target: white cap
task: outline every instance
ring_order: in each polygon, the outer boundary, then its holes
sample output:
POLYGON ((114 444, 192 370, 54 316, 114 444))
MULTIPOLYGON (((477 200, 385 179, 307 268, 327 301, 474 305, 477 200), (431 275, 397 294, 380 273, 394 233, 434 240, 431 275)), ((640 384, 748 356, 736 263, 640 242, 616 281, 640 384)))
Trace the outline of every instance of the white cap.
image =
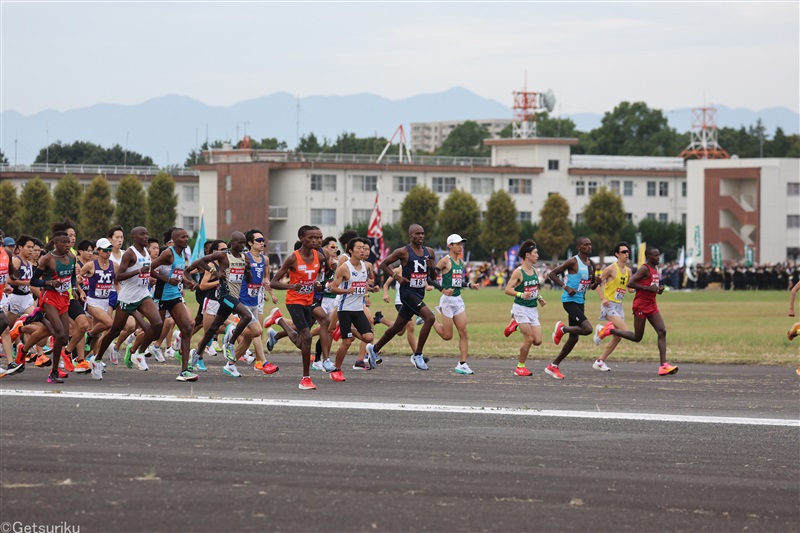
POLYGON ((456 234, 451 234, 447 239, 447 245, 458 243, 466 242, 467 239, 462 238, 460 235, 456 234))
POLYGON ((96 244, 96 248, 103 249, 112 248, 112 244, 109 239, 106 238, 102 238, 97 240, 96 244))

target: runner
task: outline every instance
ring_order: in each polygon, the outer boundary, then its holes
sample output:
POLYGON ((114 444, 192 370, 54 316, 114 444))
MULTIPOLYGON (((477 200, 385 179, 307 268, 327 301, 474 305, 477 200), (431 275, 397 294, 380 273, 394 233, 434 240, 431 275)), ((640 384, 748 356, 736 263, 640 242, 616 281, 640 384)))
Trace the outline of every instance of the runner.
POLYGON ((629 282, 629 287, 636 290, 632 307, 634 318, 634 332, 616 329, 613 322, 607 322, 599 335, 601 339, 611 334, 638 343, 643 337, 646 322, 650 322, 657 334, 660 359, 659 375, 670 375, 678 372, 678 367, 667 362, 666 357, 666 328, 662 317, 657 307, 656 296, 662 294, 664 290, 657 267, 660 261, 660 251, 654 247, 648 247, 645 252, 646 258, 645 264, 640 266, 629 282))
POLYGON ((268 282, 268 275, 270 271, 269 260, 263 253, 266 242, 263 233, 257 229, 251 229, 244 235, 249 249, 245 254, 251 278, 244 290, 240 292, 240 301, 256 319, 249 324, 240 342, 241 349, 237 351, 245 357, 248 346, 252 343, 255 353, 256 361, 253 369, 269 375, 278 371, 279 367, 268 362, 265 357, 262 337, 263 331, 265 290, 269 292, 272 303, 276 304, 278 300, 268 282))
MULTIPOLYGON (((616 329, 629 330, 624 321, 624 311, 622 305, 623 299, 628 290, 628 283, 631 277, 631 272, 627 265, 630 253, 630 248, 627 242, 621 241, 614 245, 614 251, 617 261, 605 268, 600 275, 599 284, 596 290, 601 299, 601 310, 599 318, 600 322, 595 329, 594 341, 598 347, 602 341, 599 335, 604 326, 604 322, 611 321, 616 329)), ((606 347, 603 353, 593 364, 593 368, 600 371, 611 371, 605 362, 608 357, 620 342, 620 337, 615 336, 606 347)))
MULTIPOLYGON (((209 270, 202 272, 199 286, 201 290, 205 292, 206 296, 201 306, 202 312, 202 327, 205 332, 211 331, 211 338, 215 340, 219 330, 210 331, 219 309, 219 303, 217 300, 217 291, 219 283, 217 275, 220 269, 218 264, 213 261, 208 262, 209 270)), ((217 352, 211 345, 207 345, 203 352, 198 352, 198 358, 197 362, 194 366, 195 371, 206 372, 207 370, 204 360, 204 355, 216 356, 217 352)), ((206 255, 220 251, 227 253, 228 247, 224 240, 215 240, 210 243, 206 255)), ((179 331, 175 338, 180 344, 181 338, 179 331)))
MULTIPOLYGON (((793 287, 790 292, 789 314, 790 318, 795 316, 795 303, 796 295, 800 290, 800 281, 798 281, 793 287)), ((790 341, 797 337, 800 333, 800 322, 796 322, 793 326, 787 333, 788 338, 790 341)), ((797 372, 800 373, 800 367, 797 372)))
MULTIPOLYGON (((128 318, 138 311, 144 316, 149 324, 142 324, 145 334, 144 340, 145 346, 157 338, 163 325, 158 307, 150 295, 150 281, 151 259, 146 247, 148 243, 148 230, 142 226, 131 229, 132 245, 124 252, 115 276, 120 288, 118 296, 119 305, 114 315, 111 330, 102 339, 97 353, 91 363, 92 369, 92 377, 97 380, 102 380, 102 357, 112 342, 125 327, 128 318)), ((180 374, 177 379, 181 381, 197 381, 197 376, 187 371, 180 374)), ((143 357, 137 363, 141 370, 148 370, 143 357)))
POLYGON ((8 282, 13 291, 8 296, 9 307, 6 314, 10 324, 14 324, 18 318, 24 314, 29 314, 33 311, 35 301, 29 284, 33 273, 34 238, 27 235, 20 235, 16 241, 16 248, 17 252, 11 259, 10 275, 8 282))
MULTIPOLYGON (((377 343, 366 345, 370 367, 375 367, 381 348, 402 331, 414 315, 421 317, 424 322, 420 331, 416 351, 411 357, 412 364, 419 370, 428 370, 429 368, 425 362, 423 352, 425 343, 435 320, 433 313, 423 302, 426 282, 441 292, 445 292, 437 280, 438 270, 435 265, 435 254, 432 248, 423 245, 425 233, 424 228, 417 224, 412 224, 408 231, 411 243, 394 251, 379 265, 388 277, 392 277, 400 283, 400 296, 402 306, 393 324, 383 335, 377 343), (392 271, 391 264, 399 260, 403 273, 399 276, 392 271)), ((447 294, 452 295, 452 289, 448 289, 447 294)))
POLYGON ((516 324, 523 336, 523 341, 520 350, 517 365, 515 371, 515 375, 525 377, 533 375, 526 367, 526 362, 531 345, 540 346, 542 342, 542 332, 537 308, 538 304, 546 305, 545 299, 539 295, 540 283, 535 265, 538 260, 538 250, 536 244, 533 240, 526 240, 519 248, 518 257, 521 261, 520 266, 513 271, 505 288, 505 294, 515 297, 511 312, 516 324))
POLYGON ((85 263, 80 271, 80 275, 86 282, 87 297, 86 302, 86 310, 94 321, 94 325, 88 333, 91 340, 90 354, 96 354, 103 334, 112 328, 112 318, 108 315, 109 307, 108 300, 115 282, 116 266, 110 259, 112 245, 108 238, 101 238, 96 242, 97 259, 85 263))
POLYGON ((437 308, 443 316, 442 323, 434 322, 434 329, 444 341, 450 341, 453 337, 453 326, 455 325, 459 335, 459 344, 460 360, 453 370, 457 373, 468 375, 474 373, 467 364, 468 348, 467 319, 465 305, 461 293, 461 288, 465 285, 472 290, 478 290, 478 284, 469 283, 465 276, 465 270, 461 258, 463 251, 463 243, 467 241, 458 234, 452 234, 447 239, 448 255, 439 260, 437 266, 442 276, 442 286, 444 290, 437 308), (448 290, 453 291, 448 295, 448 290))
MULTIPOLYGON (((0 332, 2 335, 2 342, 3 350, 6 357, 7 367, 1 375, 12 375, 15 373, 24 371, 24 362, 21 364, 16 363, 12 351, 12 344, 9 329, 15 324, 9 320, 5 313, 9 310, 9 302, 6 293, 6 287, 9 280, 9 275, 11 267, 11 259, 5 247, 6 246, 0 245, 0 332)), ((5 237, 3 230, 0 229, 0 243, 4 243, 5 237)))
POLYGON ((311 366, 311 370, 332 372, 336 367, 329 357, 322 359, 323 352, 330 353, 331 343, 335 334, 341 335, 338 326, 337 295, 331 292, 331 283, 338 267, 339 258, 341 257, 336 238, 329 236, 322 241, 321 248, 326 260, 326 266, 322 283, 322 292, 320 296, 315 291, 314 306, 320 307, 325 314, 329 321, 328 331, 332 334, 328 336, 328 346, 323 349, 320 325, 311 330, 312 336, 319 336, 315 345, 315 352, 314 361, 311 366))
POLYGON ((592 247, 590 239, 586 237, 579 237, 574 241, 579 253, 554 269, 549 274, 549 278, 555 286, 561 286, 564 290, 562 294, 562 305, 568 316, 569 325, 565 325, 561 320, 556 323, 553 335, 554 344, 559 345, 564 334, 568 333, 569 337, 555 360, 545 368, 545 373, 559 380, 566 377, 559 371, 559 365, 569 354, 582 336, 593 334, 593 326, 584 314, 585 294, 587 290, 594 290, 598 284, 594 275, 595 267, 590 258, 592 247), (567 272, 567 283, 562 282, 559 276, 563 272, 567 272))
MULTIPOLYGON (((299 229, 300 248, 288 256, 270 282, 272 289, 287 291, 285 302, 287 310, 291 317, 296 335, 293 341, 301 352, 303 375, 299 385, 300 390, 315 390, 316 387, 310 377, 311 339, 310 330, 314 320, 312 316, 313 298, 318 279, 326 260, 319 251, 322 236, 320 231, 313 226, 303 225, 299 229), (288 273, 289 284, 281 281, 288 273)), ((324 331, 330 324, 325 316, 323 321, 319 321, 324 348, 328 333, 324 331)), ((292 339, 289 331, 292 327, 282 318, 278 318, 277 322, 292 339)), ((320 307, 319 314, 325 315, 320 307)))

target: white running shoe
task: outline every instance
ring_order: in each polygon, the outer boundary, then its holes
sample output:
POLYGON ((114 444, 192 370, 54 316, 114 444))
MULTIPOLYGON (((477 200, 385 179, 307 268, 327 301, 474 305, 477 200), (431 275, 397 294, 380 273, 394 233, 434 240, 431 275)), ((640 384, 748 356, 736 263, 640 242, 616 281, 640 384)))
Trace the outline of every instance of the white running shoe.
POLYGON ((241 377, 241 375, 235 365, 231 363, 227 363, 223 369, 223 373, 228 376, 236 378, 241 377))
POLYGON ((165 357, 174 357, 174 355, 176 352, 170 345, 165 351, 165 357))
POLYGON ((135 340, 136 331, 135 333, 135 331, 132 333, 126 338, 125 343, 127 345, 132 346, 132 345, 135 340))
POLYGON ((592 365, 594 369, 601 371, 611 371, 610 367, 606 365, 604 361, 602 360, 596 360, 592 365))
POLYGON ((469 375, 470 374, 474 374, 474 371, 472 371, 466 362, 462 363, 459 362, 454 369, 455 372, 461 374, 469 375))
POLYGON ((150 344, 152 345, 148 348, 148 352, 154 357, 156 361, 162 363, 166 361, 163 353, 160 347, 159 347, 154 344, 150 344))
POLYGON ((144 371, 148 371, 149 369, 145 359, 144 355, 137 352, 131 356, 131 360, 137 365, 139 370, 144 371))
POLYGON ((103 366, 102 362, 97 362, 96 358, 92 358, 90 362, 91 371, 91 375, 94 380, 103 380, 103 366))
POLYGON ((277 339, 277 333, 274 329, 270 328, 267 331, 268 335, 267 346, 268 352, 272 352, 279 339, 277 339))
POLYGON ((223 352, 226 345, 231 344, 230 340, 236 327, 232 324, 228 324, 225 329, 225 333, 224 333, 222 341, 223 347, 223 352))
POLYGON ((172 341, 171 346, 174 351, 176 351, 180 350, 182 341, 181 334, 179 330, 175 330, 172 335, 172 341))
POLYGON ((215 355, 222 352, 222 346, 220 345, 216 339, 214 339, 211 345, 211 347, 216 353, 212 355, 215 355))
POLYGON ((217 356, 217 352, 210 346, 209 347, 208 344, 204 350, 204 355, 207 356, 217 356))
POLYGON ((600 346, 602 341, 602 340, 599 336, 599 335, 602 330, 604 326, 603 324, 597 324, 594 335, 593 339, 596 346, 600 346))
POLYGON ((334 372, 336 369, 335 365, 333 364, 329 358, 328 358, 323 361, 322 362, 322 366, 323 370, 329 373, 334 372))
POLYGON ((109 355, 110 360, 112 364, 117 365, 119 362, 119 353, 117 349, 115 347, 113 343, 109 346, 109 347, 107 351, 109 355))
POLYGON ((315 361, 311 364, 311 368, 312 370, 321 371, 325 371, 322 361, 315 361))
POLYGON ((248 364, 252 364, 255 360, 255 356, 248 350, 244 356, 243 355, 242 360, 246 362, 248 364))
POLYGON ((422 354, 411 355, 411 361, 414 366, 419 370, 429 370, 429 368, 425 362, 422 354))

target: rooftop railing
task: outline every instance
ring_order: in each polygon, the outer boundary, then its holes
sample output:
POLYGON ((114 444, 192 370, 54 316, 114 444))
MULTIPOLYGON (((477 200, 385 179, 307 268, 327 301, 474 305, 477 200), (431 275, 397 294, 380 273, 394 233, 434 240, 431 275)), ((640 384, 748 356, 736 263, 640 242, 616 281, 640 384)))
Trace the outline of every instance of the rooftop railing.
POLYGON ((32 165, 0 165, 0 173, 5 172, 63 173, 84 174, 142 175, 155 175, 162 171, 174 176, 198 176, 200 171, 189 168, 179 167, 172 167, 162 168, 155 166, 109 165, 81 164, 34 164, 32 165))

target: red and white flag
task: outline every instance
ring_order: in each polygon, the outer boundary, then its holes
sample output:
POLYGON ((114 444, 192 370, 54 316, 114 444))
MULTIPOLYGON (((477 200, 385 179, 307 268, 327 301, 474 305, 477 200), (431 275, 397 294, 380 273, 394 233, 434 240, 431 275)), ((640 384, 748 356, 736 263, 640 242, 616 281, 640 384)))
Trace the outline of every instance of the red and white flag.
POLYGON ((372 243, 369 261, 375 263, 382 261, 385 257, 385 253, 381 214, 379 203, 379 195, 376 191, 376 196, 375 201, 371 215, 367 233, 367 237, 372 243))

